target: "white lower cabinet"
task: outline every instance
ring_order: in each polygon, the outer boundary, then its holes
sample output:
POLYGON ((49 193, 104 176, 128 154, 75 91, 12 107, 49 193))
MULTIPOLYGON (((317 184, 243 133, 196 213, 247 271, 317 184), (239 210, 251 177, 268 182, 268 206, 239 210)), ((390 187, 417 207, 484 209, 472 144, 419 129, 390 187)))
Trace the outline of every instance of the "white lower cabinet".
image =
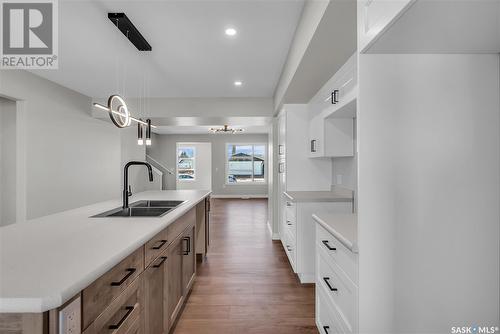
POLYGON ((331 333, 358 333, 358 297, 357 270, 358 260, 357 255, 346 248, 329 232, 317 223, 316 226, 316 322, 320 333, 330 334, 331 333))
POLYGON ((313 283, 316 281, 315 276, 315 225, 310 218, 314 212, 352 213, 352 202, 294 202, 285 198, 282 211, 283 212, 280 227, 280 238, 294 272, 297 274, 301 283, 313 283))

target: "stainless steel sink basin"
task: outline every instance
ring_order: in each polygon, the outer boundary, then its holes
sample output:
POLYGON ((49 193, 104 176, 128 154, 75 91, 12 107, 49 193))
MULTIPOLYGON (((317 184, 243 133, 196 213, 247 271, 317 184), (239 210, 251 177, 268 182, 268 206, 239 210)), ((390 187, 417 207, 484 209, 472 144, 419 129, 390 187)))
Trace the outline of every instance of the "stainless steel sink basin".
POLYGON ((176 200, 143 200, 135 202, 134 202, 129 205, 131 207, 159 207, 170 208, 174 208, 178 206, 183 203, 184 203, 184 201, 176 200))
POLYGON ((186 201, 160 200, 140 200, 142 201, 137 201, 130 204, 128 209, 118 208, 104 212, 92 217, 98 218, 109 217, 161 217, 181 204, 186 201))

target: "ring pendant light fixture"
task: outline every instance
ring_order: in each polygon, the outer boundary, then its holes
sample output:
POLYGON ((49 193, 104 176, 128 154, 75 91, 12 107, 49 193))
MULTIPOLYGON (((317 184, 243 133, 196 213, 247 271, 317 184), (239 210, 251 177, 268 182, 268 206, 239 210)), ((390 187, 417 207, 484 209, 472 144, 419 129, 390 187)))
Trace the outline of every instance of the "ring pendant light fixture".
POLYGON ((94 103, 93 106, 100 109, 108 112, 111 120, 116 127, 121 128, 129 127, 134 120, 138 125, 138 144, 143 146, 143 128, 145 128, 146 136, 146 145, 151 145, 151 128, 156 128, 156 126, 152 125, 150 118, 145 121, 131 116, 128 108, 123 98, 118 95, 113 95, 109 97, 107 106, 98 103, 94 103))

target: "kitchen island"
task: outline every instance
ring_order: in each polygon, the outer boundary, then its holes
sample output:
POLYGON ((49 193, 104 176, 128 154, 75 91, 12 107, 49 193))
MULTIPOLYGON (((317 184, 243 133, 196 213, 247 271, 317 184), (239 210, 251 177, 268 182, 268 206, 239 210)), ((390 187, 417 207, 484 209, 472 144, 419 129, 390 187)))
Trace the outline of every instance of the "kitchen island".
MULTIPOLYGON (((119 201, 109 201, 63 212, 15 224, 0 228, 0 332, 17 315, 24 314, 39 315, 37 322, 50 323, 50 310, 56 318, 58 309, 81 296, 84 311, 86 300, 85 290, 107 275, 130 257, 134 259, 136 267, 130 277, 130 285, 140 278, 142 270, 146 273, 148 265, 160 266, 169 258, 159 253, 174 247, 174 242, 179 241, 179 249, 173 253, 194 254, 195 230, 198 221, 197 206, 205 208, 205 200, 210 195, 210 191, 182 190, 174 191, 149 191, 136 194, 130 198, 130 203, 141 200, 180 200, 185 202, 161 217, 119 217, 91 218, 97 214, 121 206, 119 201), (193 231, 185 235, 190 227, 193 231)), ((126 266, 106 287, 122 280, 131 269, 126 266)), ((112 294, 104 308, 119 298, 118 294, 112 294)), ((89 325, 83 313, 81 331, 89 325)), ((175 305, 175 316, 182 305, 175 305)), ((172 291, 172 283, 164 289, 172 291)), ((121 286, 126 290, 128 282, 121 286)), ((143 282, 138 283, 138 292, 143 282)), ((177 263, 182 271, 182 258, 181 264, 177 263)), ((92 320, 99 319, 97 314, 92 320)), ((186 296, 186 290, 181 293, 186 296)), ((141 304, 141 310, 146 306, 141 304)))

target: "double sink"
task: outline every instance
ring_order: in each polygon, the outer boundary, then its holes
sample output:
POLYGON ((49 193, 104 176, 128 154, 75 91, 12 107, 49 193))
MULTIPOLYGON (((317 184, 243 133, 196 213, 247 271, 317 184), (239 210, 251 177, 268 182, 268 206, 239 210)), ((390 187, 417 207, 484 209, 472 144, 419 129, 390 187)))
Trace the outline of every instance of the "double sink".
POLYGON ((128 208, 116 208, 94 216, 92 216, 98 218, 111 217, 160 217, 184 203, 186 201, 172 200, 142 200, 131 203, 128 208))

